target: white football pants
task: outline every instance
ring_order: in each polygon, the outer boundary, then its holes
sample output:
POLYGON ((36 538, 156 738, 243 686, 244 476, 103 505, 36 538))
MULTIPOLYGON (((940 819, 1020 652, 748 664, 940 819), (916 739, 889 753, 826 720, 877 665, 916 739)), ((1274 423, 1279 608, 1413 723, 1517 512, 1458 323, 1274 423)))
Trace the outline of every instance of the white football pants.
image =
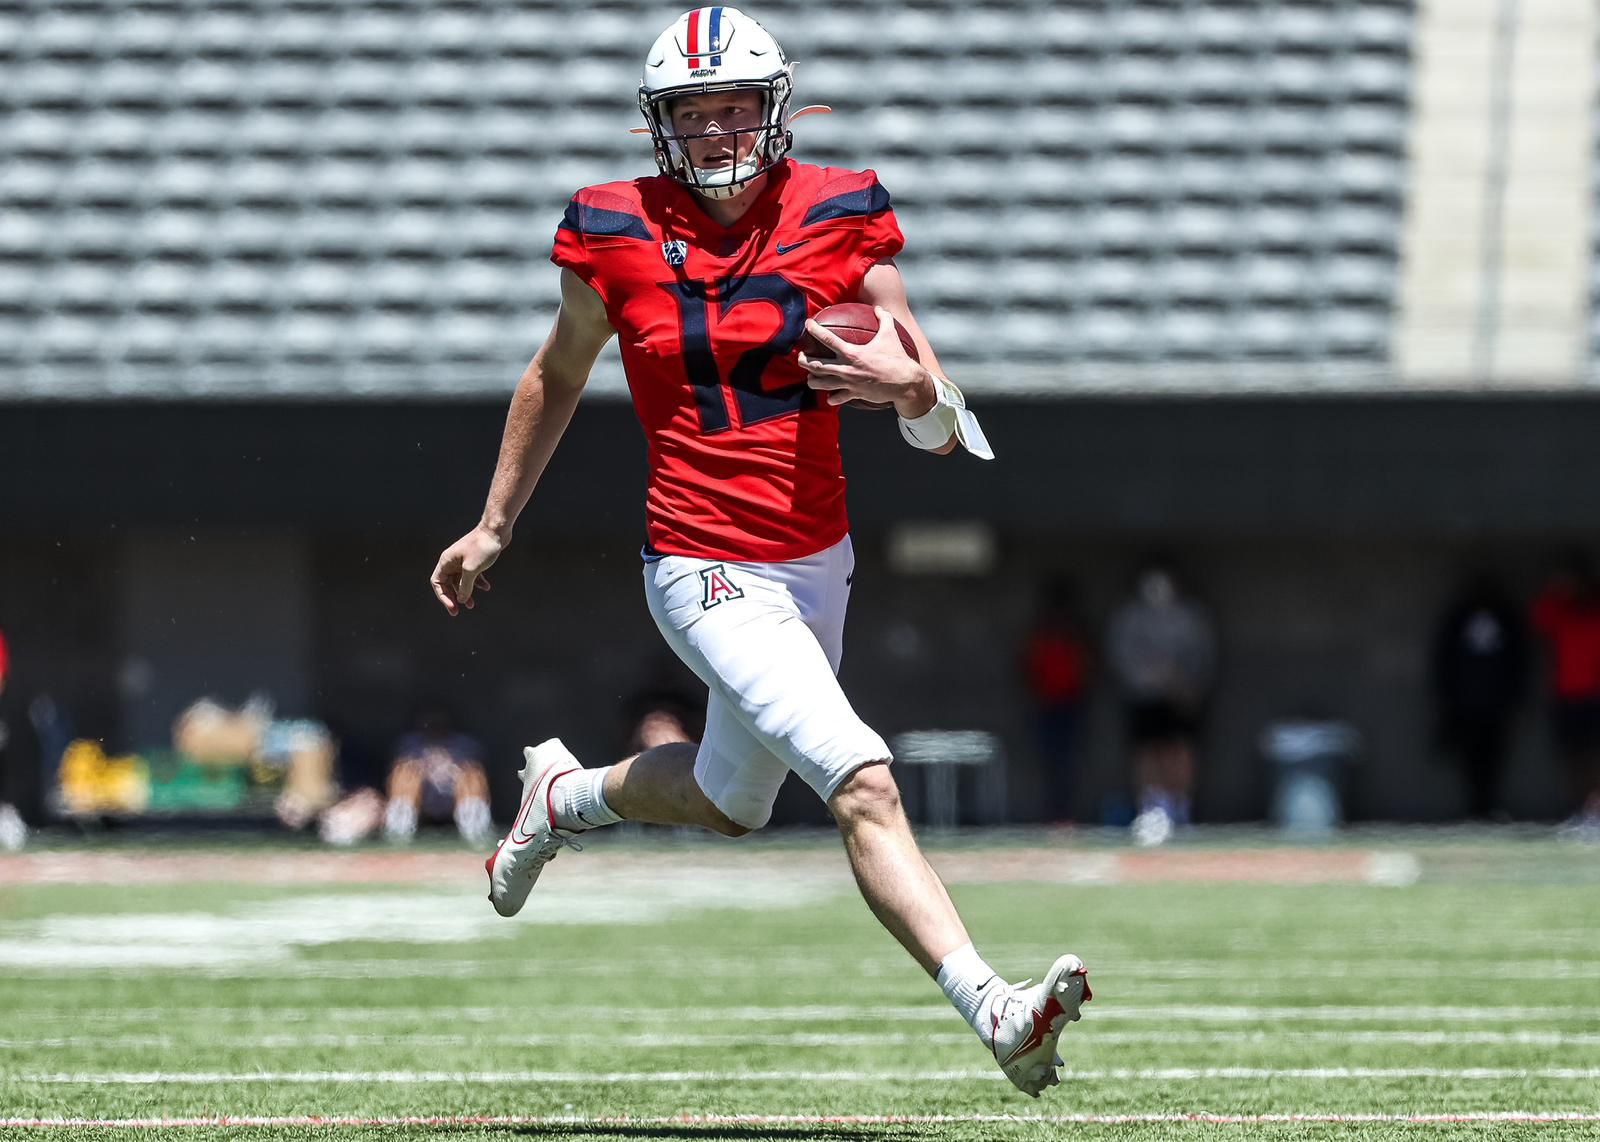
POLYGON ((693 771, 698 785, 724 815, 751 830, 767 823, 782 780, 792 769, 825 801, 845 778, 865 764, 890 759, 885 741, 854 712, 835 678, 842 654, 842 632, 854 568, 853 549, 848 535, 832 548, 798 561, 747 563, 668 555, 646 564, 644 578, 650 611, 670 647, 709 687, 706 727, 693 771))

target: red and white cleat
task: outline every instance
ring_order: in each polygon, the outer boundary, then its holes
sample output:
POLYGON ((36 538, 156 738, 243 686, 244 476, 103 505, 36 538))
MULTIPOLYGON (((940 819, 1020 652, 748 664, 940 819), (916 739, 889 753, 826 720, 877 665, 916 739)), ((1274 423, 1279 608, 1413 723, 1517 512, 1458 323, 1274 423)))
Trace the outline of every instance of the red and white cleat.
POLYGON ((550 786, 556 777, 583 768, 559 739, 552 738, 535 747, 524 747, 525 766, 520 772, 524 791, 519 813, 510 831, 485 863, 490 881, 489 899, 500 916, 511 917, 520 910, 545 865, 565 846, 579 852, 582 847, 570 838, 575 834, 554 828, 550 803, 550 786))
POLYGON ((1039 985, 1007 985, 1005 993, 995 999, 991 1011, 993 1052, 1006 1076, 1023 1092, 1037 1098, 1044 1089, 1060 1082, 1056 1069, 1063 1062, 1057 1053, 1058 1038, 1068 1023, 1081 1019, 1080 1006, 1092 999, 1085 967, 1076 955, 1066 954, 1057 959, 1039 985))

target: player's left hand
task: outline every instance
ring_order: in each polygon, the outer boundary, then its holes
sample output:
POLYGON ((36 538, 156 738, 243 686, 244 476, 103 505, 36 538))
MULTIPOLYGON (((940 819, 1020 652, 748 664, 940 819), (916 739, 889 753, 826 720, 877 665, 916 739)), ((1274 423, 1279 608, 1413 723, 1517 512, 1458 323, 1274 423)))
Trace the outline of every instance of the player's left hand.
POLYGON ((882 306, 874 307, 880 326, 871 341, 858 345, 846 341, 813 320, 806 321, 806 331, 834 356, 822 360, 801 352, 797 362, 807 371, 809 387, 826 392, 829 405, 839 406, 856 399, 883 404, 893 404, 900 416, 911 419, 928 412, 936 402, 933 379, 924 367, 907 355, 894 328, 894 317, 882 306))
POLYGON ((442 552, 430 579, 430 584, 437 599, 450 616, 454 617, 464 610, 474 609, 473 591, 477 589, 488 592, 492 587, 485 573, 494 563, 507 542, 497 534, 480 524, 442 552))

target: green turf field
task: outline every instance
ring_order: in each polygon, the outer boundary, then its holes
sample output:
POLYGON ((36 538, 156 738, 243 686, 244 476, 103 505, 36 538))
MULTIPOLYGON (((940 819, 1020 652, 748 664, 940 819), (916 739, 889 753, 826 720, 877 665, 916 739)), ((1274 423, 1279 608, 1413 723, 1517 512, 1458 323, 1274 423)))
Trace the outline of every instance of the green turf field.
MULTIPOLYGON (((1089 964, 1095 999, 1064 1038, 1065 1082, 1036 1103, 1013 1090, 935 988, 871 920, 826 838, 750 846, 604 842, 554 863, 521 918, 494 917, 472 854, 434 851, 423 864, 386 869, 387 855, 184 850, 177 859, 134 848, 101 865, 64 850, 0 860, 0 1138, 24 1140, 76 1137, 789 1139, 1600 1138, 1600 848, 1536 839, 1385 843, 1383 859, 1410 863, 1401 884, 1343 883, 1176 883, 1229 849, 1203 845, 1126 858, 1107 847, 1072 850, 1036 835, 1024 844, 962 845, 952 890, 987 958, 1011 979, 1041 973, 1058 951, 1074 950, 1089 964), (274 1126, 170 1125, 168 1119, 291 1118, 274 1126), (83 1125, 23 1125, 41 1119, 85 1120, 83 1125)), ((1258 882, 1291 865, 1367 868, 1361 847, 1245 851, 1215 867, 1258 882)))

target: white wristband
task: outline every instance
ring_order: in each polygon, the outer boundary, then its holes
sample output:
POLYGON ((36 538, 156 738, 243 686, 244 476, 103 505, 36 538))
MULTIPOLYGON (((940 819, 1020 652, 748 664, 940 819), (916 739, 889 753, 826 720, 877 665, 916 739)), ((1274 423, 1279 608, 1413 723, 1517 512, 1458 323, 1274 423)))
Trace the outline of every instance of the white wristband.
POLYGON ((953 435, 972 454, 982 459, 993 459, 993 453, 975 417, 966 407, 963 395, 953 383, 941 377, 933 376, 937 402, 929 412, 912 419, 898 418, 901 436, 913 446, 925 450, 936 450, 943 447, 953 435))
MULTIPOLYGON (((946 443, 955 431, 954 407, 938 398, 933 407, 927 413, 912 419, 899 417, 899 428, 904 439, 915 447, 926 450, 938 449, 946 443)), ((940 386, 935 378, 936 393, 940 386)))

